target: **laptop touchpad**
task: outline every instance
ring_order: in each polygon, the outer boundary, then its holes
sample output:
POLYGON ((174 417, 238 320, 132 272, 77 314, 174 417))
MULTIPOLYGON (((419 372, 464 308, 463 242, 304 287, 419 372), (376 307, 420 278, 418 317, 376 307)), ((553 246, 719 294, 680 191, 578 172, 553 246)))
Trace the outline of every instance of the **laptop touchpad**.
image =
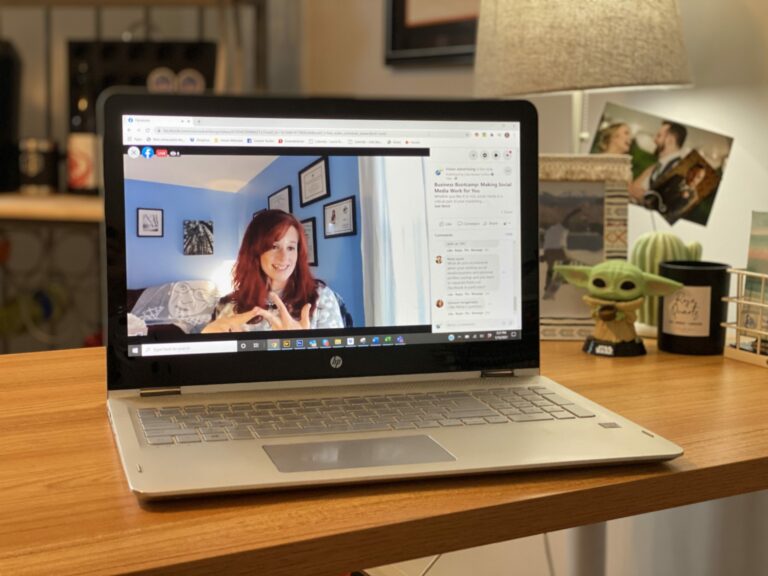
POLYGON ((271 445, 264 445, 264 449, 280 472, 300 472, 324 470, 412 464, 419 464, 454 461, 456 458, 429 437, 424 435, 397 437, 271 445))

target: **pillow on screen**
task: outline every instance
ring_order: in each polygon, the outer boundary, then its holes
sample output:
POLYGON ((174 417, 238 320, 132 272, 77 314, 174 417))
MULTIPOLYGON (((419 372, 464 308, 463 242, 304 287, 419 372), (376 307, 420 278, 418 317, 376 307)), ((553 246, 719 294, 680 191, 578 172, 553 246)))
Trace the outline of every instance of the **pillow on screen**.
POLYGON ((186 333, 198 333, 211 320, 214 308, 219 299, 218 291, 215 283, 207 280, 191 280, 167 283, 146 288, 139 297, 131 313, 140 319, 149 327, 162 324, 174 324, 186 333))

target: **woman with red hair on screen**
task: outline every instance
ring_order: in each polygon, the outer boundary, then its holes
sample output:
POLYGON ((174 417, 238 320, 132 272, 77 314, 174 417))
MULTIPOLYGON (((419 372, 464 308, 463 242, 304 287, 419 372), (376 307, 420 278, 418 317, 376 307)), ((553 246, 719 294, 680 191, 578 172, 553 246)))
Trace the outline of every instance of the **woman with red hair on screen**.
POLYGON ((306 243, 301 225, 295 217, 280 210, 264 210, 253 218, 245 232, 233 271, 233 292, 221 298, 216 308, 213 321, 204 327, 202 333, 271 330, 297 330, 315 328, 342 328, 344 324, 339 303, 334 292, 323 282, 314 278, 309 268, 306 243))

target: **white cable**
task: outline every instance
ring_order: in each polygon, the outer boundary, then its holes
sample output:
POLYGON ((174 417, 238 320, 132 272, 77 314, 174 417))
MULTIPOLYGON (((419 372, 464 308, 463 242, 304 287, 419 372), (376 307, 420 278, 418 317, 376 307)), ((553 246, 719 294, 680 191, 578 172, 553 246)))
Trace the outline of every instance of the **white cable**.
POLYGON ((425 568, 420 574, 419 576, 426 576, 431 570, 436 563, 442 556, 442 554, 437 554, 429 563, 425 568))
POLYGON ((545 554, 548 566, 549 576, 556 576, 552 554, 549 540, 549 536, 546 532, 542 534, 544 539, 545 554))

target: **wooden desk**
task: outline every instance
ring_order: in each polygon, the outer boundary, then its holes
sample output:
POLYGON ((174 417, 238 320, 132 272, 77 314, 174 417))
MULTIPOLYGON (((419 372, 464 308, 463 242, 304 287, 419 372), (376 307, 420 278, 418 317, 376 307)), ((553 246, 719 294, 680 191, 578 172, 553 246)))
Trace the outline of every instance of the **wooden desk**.
POLYGON ((0 357, 0 574, 102 574, 140 572, 155 574, 207 574, 335 575, 350 569, 378 565, 768 488, 768 370, 719 357, 688 357, 657 353, 651 342, 648 357, 628 359, 594 358, 581 353, 577 342, 543 344, 544 372, 562 383, 682 445, 687 454, 667 464, 487 476, 191 500, 141 505, 128 490, 113 443, 105 409, 103 349, 90 349, 0 357))

